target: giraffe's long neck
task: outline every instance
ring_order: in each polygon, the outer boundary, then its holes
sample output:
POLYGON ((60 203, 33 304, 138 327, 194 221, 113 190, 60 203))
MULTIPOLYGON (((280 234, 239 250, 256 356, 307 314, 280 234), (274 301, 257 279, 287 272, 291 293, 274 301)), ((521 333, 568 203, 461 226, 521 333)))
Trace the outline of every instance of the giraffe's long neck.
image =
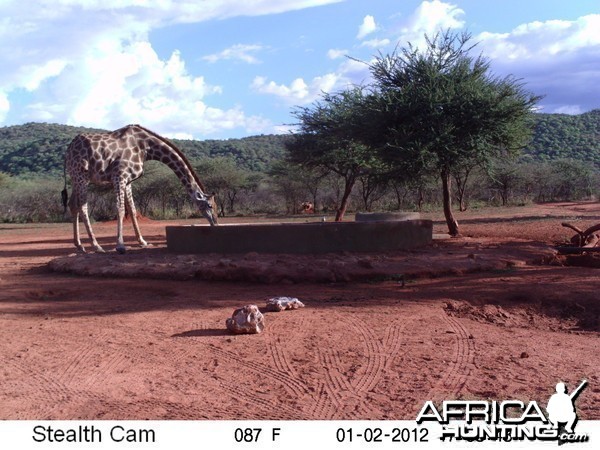
POLYGON ((146 160, 155 160, 161 162, 169 167, 176 175, 185 187, 188 192, 192 194, 199 189, 203 192, 204 190, 200 187, 195 178, 191 169, 186 161, 181 158, 178 154, 164 144, 161 143, 161 147, 157 148, 154 144, 146 153, 146 160))
POLYGON ((146 152, 146 160, 154 160, 162 162, 170 168, 180 180, 193 197, 198 190, 202 194, 206 194, 206 190, 198 178, 186 157, 180 150, 167 140, 145 129, 151 135, 144 140, 146 152))
POLYGON ((211 225, 216 225, 218 221, 216 214, 213 212, 216 206, 214 199, 214 195, 207 195, 206 190, 198 178, 189 162, 183 153, 172 143, 168 140, 138 125, 127 126, 128 140, 132 138, 136 148, 144 152, 144 160, 156 160, 165 164, 170 167, 186 188, 188 193, 199 209, 202 215, 208 220, 211 225))

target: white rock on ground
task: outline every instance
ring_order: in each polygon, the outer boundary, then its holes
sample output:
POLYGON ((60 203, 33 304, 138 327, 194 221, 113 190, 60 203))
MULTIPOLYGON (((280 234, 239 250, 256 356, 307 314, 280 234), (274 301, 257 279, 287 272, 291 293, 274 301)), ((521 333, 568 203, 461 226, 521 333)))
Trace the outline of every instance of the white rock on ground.
POLYGON ((266 310, 269 311, 277 312, 289 309, 296 309, 306 306, 296 298, 288 297, 275 297, 267 300, 266 306, 266 310))

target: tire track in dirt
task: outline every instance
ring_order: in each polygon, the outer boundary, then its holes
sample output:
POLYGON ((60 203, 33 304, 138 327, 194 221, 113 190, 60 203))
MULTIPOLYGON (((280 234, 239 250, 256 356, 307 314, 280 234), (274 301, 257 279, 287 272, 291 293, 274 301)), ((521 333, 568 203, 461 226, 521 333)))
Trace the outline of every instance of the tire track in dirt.
POLYGON ((305 384, 287 373, 253 361, 240 359, 238 355, 218 347, 213 344, 209 344, 208 347, 215 353, 222 357, 226 358, 255 372, 262 377, 266 377, 281 385, 292 394, 297 396, 300 394, 309 394, 310 392, 305 384))
POLYGON ((98 342, 107 342, 110 338, 109 333, 103 332, 98 336, 94 336, 94 340, 78 347, 76 351, 72 353, 71 360, 62 372, 57 376, 57 382, 70 386, 75 383, 79 386, 90 388, 99 383, 126 362, 127 358, 123 352, 119 350, 109 349, 109 354, 102 354, 103 347, 98 345, 98 342))
MULTIPOLYGON (((188 343, 188 345, 186 345, 182 348, 170 348, 170 360, 174 363, 179 363, 197 355, 196 349, 188 343)), ((196 332, 207 331, 215 330, 215 323, 201 323, 199 324, 195 324, 194 327, 196 332)), ((176 335, 170 337, 176 342, 181 340, 185 342, 190 338, 188 337, 182 337, 182 335, 176 335)))
POLYGON ((108 359, 104 358, 100 364, 94 367, 97 369, 80 385, 86 387, 91 388, 100 383, 108 376, 117 372, 117 369, 123 365, 128 359, 119 351, 115 351, 108 359))
POLYGON ((308 410, 307 414, 310 419, 317 420, 323 420, 329 418, 331 407, 331 402, 328 395, 330 395, 326 391, 325 383, 319 383, 316 390, 316 397, 312 405, 308 410))
MULTIPOLYGON (((207 418, 205 414, 199 409, 191 405, 180 402, 175 402, 158 398, 134 400, 126 403, 114 401, 110 399, 105 399, 99 400, 97 410, 102 411, 101 420, 130 420, 133 416, 141 420, 196 420, 207 418)), ((223 415, 223 409, 212 404, 211 409, 223 415)))
MULTIPOLYGON (((111 396, 91 391, 82 383, 74 383, 72 379, 66 384, 48 374, 44 374, 39 372, 29 364, 24 364, 20 361, 5 361, 14 369, 23 374, 23 384, 16 386, 17 392, 24 393, 30 404, 40 405, 36 412, 35 419, 58 420, 78 419, 80 408, 88 402, 92 402, 96 405, 109 405, 111 413, 115 413, 122 418, 130 418, 131 409, 127 407, 128 404, 121 401, 113 400, 111 396)), ((97 373, 100 377, 105 375, 100 367, 97 373)), ((31 416, 26 418, 32 420, 31 416)), ((92 418, 97 418, 95 414, 92 418)))
POLYGON ((58 407, 71 402, 76 398, 85 395, 85 393, 71 389, 40 372, 36 371, 31 366, 20 361, 8 359, 4 361, 5 367, 9 367, 16 372, 22 374, 22 382, 13 382, 14 390, 27 399, 28 404, 33 405, 37 405, 36 414, 38 419, 47 419, 54 418, 53 411, 58 407))
POLYGON ((320 364, 325 370, 325 380, 320 382, 317 390, 318 394, 314 408, 312 408, 311 415, 319 419, 332 419, 336 413, 340 411, 343 405, 341 392, 345 391, 350 393, 352 389, 346 377, 343 377, 339 369, 341 363, 336 356, 336 351, 329 349, 318 348, 317 352, 320 364))
MULTIPOLYGON (((278 336, 283 336, 286 334, 278 331, 283 327, 279 323, 275 323, 271 326, 272 332, 267 335, 268 342, 267 349, 278 371, 289 374, 295 378, 299 378, 297 372, 290 362, 285 351, 283 349, 283 344, 278 336)), ((295 323, 301 328, 303 328, 303 317, 295 323)))
POLYGON ((388 368, 392 365, 394 359, 401 351, 404 344, 406 344, 403 333, 405 330, 405 321, 396 320, 389 325, 386 331, 383 343, 385 348, 390 350, 386 351, 387 359, 386 357, 385 367, 388 368), (401 325, 398 323, 401 322, 401 325))
MULTIPOLYGON (((308 417, 314 419, 324 419, 331 418, 341 403, 334 398, 331 390, 326 387, 327 383, 322 381, 317 381, 312 387, 298 376, 298 371, 294 366, 287 354, 285 350, 285 346, 279 339, 275 340, 275 335, 285 335, 285 332, 277 332, 284 327, 283 322, 275 322, 272 327, 273 333, 269 333, 269 341, 268 350, 276 367, 281 371, 289 374, 303 383, 305 387, 303 395, 299 396, 297 392, 291 394, 297 395, 297 402, 305 412, 308 417)), ((306 317, 300 316, 294 323, 299 329, 308 330, 306 317)), ((327 365, 323 363, 321 354, 324 350, 318 346, 316 352, 322 367, 327 365)))
POLYGON ((402 348, 402 332, 403 326, 399 326, 396 320, 386 328, 384 339, 380 340, 370 328, 347 319, 341 315, 337 314, 335 320, 343 323, 363 337, 362 341, 366 350, 366 363, 363 370, 357 372, 358 375, 352 378, 344 375, 340 370, 342 364, 339 351, 319 348, 318 354, 320 363, 326 370, 325 381, 318 391, 319 397, 315 406, 318 410, 319 417, 330 419, 334 417, 353 418, 358 414, 372 417, 375 411, 366 399, 367 394, 374 389, 381 380, 386 367, 389 367, 402 348), (356 404, 355 411, 344 411, 344 407, 351 403, 356 404))
MULTIPOLYGON (((354 386, 358 395, 363 400, 359 408, 373 418, 376 410, 365 400, 368 393, 374 391, 376 387, 381 381, 386 369, 390 367, 402 348, 404 323, 396 320, 386 328, 383 339, 379 339, 372 330, 366 327, 361 323, 357 328, 365 338, 363 342, 366 342, 367 353, 369 360, 374 362, 370 366, 370 372, 368 367, 363 376, 354 386)), ((356 326, 356 321, 351 324, 356 326)))
MULTIPOLYGON (((103 333, 99 336, 95 336, 94 340, 78 347, 69 361, 64 364, 57 376, 42 376, 28 367, 23 366, 21 370, 29 374, 27 378, 40 381, 33 384, 28 382, 27 387, 39 392, 33 396, 41 397, 46 405, 54 405, 47 408, 47 418, 52 419, 71 419, 78 415, 77 411, 84 407, 86 402, 94 402, 97 406, 93 408, 99 413, 101 405, 110 405, 110 414, 116 417, 129 418, 131 412, 135 412, 134 404, 113 400, 111 396, 103 394, 103 381, 115 374, 128 363, 131 365, 145 361, 141 351, 130 349, 127 354, 120 350, 111 349, 105 350, 96 342, 106 342, 109 338, 108 333, 103 333), (70 414, 65 417, 64 410, 71 410, 70 414), (99 393, 97 388, 101 388, 99 393)), ((142 374, 138 372, 134 375, 139 378, 142 374)))
POLYGON ((72 381, 75 373, 77 373, 79 368, 83 365, 85 361, 89 361, 89 357, 92 352, 97 349, 97 345, 93 343, 89 343, 84 345, 77 348, 76 352, 71 353, 72 356, 70 361, 63 371, 57 377, 57 381, 61 383, 67 384, 72 381))
POLYGON ((457 399, 461 393, 471 373, 474 363, 475 345, 471 334, 467 329, 460 321, 444 313, 442 318, 449 326, 455 339, 453 358, 443 378, 432 389, 433 393, 441 391, 450 399, 457 399))
POLYGON ((154 410, 158 407, 161 407, 168 412, 164 415, 166 420, 170 420, 174 419, 181 420, 197 420, 202 416, 199 410, 193 406, 178 402, 169 401, 156 398, 151 400, 147 399, 132 403, 128 409, 132 409, 134 407, 137 409, 141 409, 149 411, 154 410))
POLYGON ((262 411, 263 415, 258 415, 258 417, 272 417, 273 412, 277 410, 277 420, 304 420, 312 418, 307 417, 301 409, 295 409, 281 403, 264 399, 251 388, 245 389, 239 385, 220 379, 219 384, 222 389, 232 395, 236 400, 240 400, 248 404, 247 411, 252 411, 252 417, 257 417, 256 412, 262 411))
POLYGON ((389 325, 386 329, 383 341, 379 340, 372 330, 363 325, 353 321, 348 321, 348 324, 359 334, 363 336, 363 341, 367 354, 367 366, 361 376, 352 382, 352 384, 358 393, 365 393, 373 390, 380 381, 386 367, 388 367, 396 356, 400 351, 402 346, 402 334, 403 326, 398 326, 397 321, 389 325))

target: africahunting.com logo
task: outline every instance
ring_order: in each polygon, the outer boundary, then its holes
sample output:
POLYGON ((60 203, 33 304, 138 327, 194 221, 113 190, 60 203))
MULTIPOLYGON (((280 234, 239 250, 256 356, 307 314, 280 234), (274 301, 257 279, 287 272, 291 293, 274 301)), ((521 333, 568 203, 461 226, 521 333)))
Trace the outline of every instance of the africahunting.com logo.
POLYGON ((556 392, 550 398, 547 404, 545 414, 535 400, 527 403, 518 400, 494 401, 479 401, 457 400, 443 401, 439 408, 431 401, 426 401, 416 419, 418 424, 425 422, 436 422, 442 426, 441 441, 448 441, 522 441, 529 440, 558 441, 559 445, 569 442, 586 442, 590 439, 587 433, 575 433, 577 418, 575 401, 587 384, 587 380, 583 380, 577 388, 568 394, 566 384, 559 382, 556 386, 556 392))

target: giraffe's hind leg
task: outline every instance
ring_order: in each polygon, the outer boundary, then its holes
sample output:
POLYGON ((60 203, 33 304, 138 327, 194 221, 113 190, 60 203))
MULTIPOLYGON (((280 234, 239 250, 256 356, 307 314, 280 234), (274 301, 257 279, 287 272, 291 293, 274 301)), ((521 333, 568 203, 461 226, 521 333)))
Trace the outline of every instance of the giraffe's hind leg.
POLYGON ((128 211, 130 215, 135 234, 138 241, 143 247, 150 246, 142 237, 137 218, 137 213, 133 198, 131 184, 126 185, 126 199, 128 211))
POLYGON ((72 216, 73 232, 74 240, 74 244, 77 249, 77 251, 82 253, 86 253, 86 251, 82 244, 80 239, 79 228, 79 214, 78 210, 71 211, 72 216))
POLYGON ((73 191, 68 203, 72 219, 73 229, 73 235, 74 239, 73 242, 78 252, 85 253, 87 252, 81 242, 79 228, 79 214, 80 208, 77 201, 77 196, 75 191, 73 191))
POLYGON ((74 243, 79 252, 85 253, 85 249, 81 243, 79 231, 79 217, 80 215, 85 226, 89 237, 96 252, 105 252, 97 241, 92 229, 88 213, 87 198, 87 193, 85 189, 76 191, 74 190, 69 201, 70 210, 73 217, 74 243))

